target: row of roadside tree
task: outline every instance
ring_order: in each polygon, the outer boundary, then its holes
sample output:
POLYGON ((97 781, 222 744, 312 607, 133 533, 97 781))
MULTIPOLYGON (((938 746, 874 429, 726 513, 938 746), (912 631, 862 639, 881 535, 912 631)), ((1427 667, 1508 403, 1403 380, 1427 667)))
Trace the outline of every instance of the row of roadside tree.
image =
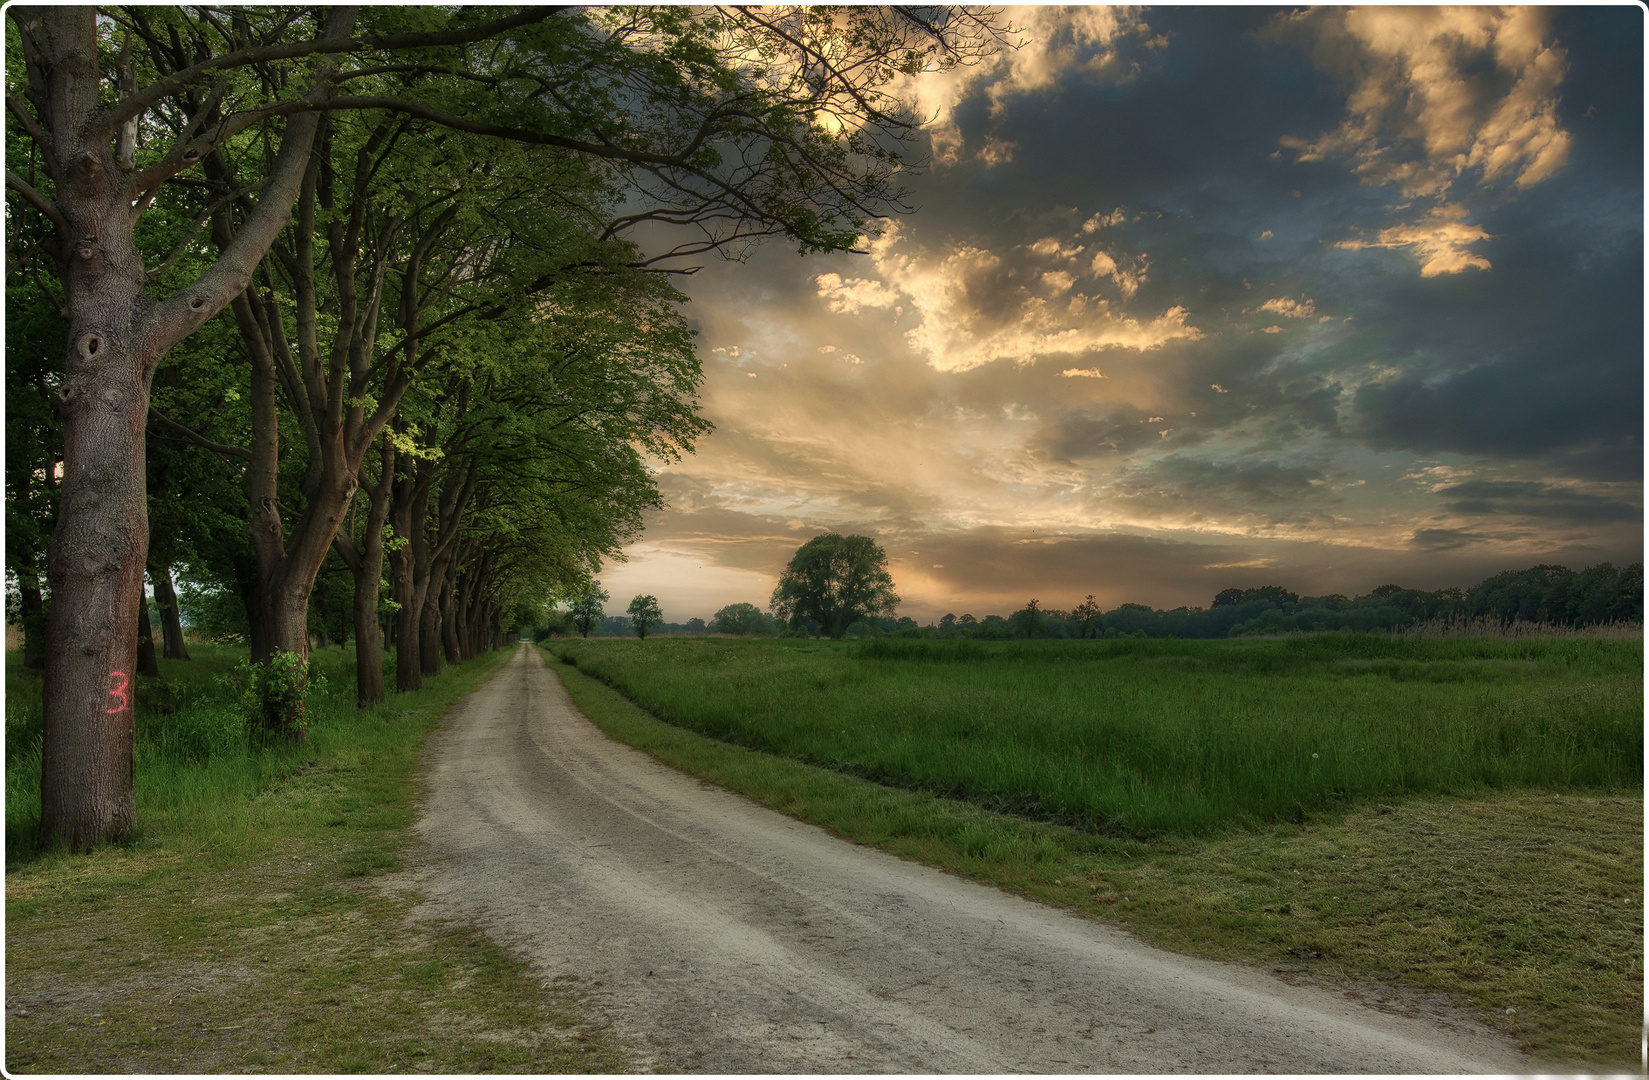
POLYGON ((902 153, 923 118, 909 107, 908 81, 1000 47, 995 16, 963 9, 379 6, 185 8, 114 6, 7 8, 7 568, 33 661, 43 664, 42 839, 84 848, 132 830, 133 715, 127 683, 143 666, 145 575, 153 581, 169 643, 178 627, 174 574, 199 594, 239 599, 252 659, 293 672, 298 691, 271 700, 264 722, 275 737, 302 738, 304 674, 318 582, 347 581, 361 702, 384 696, 378 649, 394 644, 397 687, 411 690, 436 665, 499 642, 514 605, 576 589, 639 530, 642 510, 659 502, 647 465, 686 452, 709 426, 697 416, 698 361, 671 277, 714 252, 741 259, 764 238, 781 238, 804 253, 855 248, 876 218, 905 209, 902 153))

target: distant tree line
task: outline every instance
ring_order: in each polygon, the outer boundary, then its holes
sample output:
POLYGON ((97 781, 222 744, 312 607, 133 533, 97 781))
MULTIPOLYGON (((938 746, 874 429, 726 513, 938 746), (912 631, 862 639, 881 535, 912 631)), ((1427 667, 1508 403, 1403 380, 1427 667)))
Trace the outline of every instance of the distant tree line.
POLYGON ((1207 606, 1161 610, 1131 602, 1103 612, 1091 596, 1071 610, 1044 608, 1035 600, 1008 616, 947 615, 936 624, 921 628, 910 619, 876 620, 874 632, 914 637, 963 637, 983 639, 1161 637, 1210 638, 1325 630, 1378 631, 1399 630, 1432 620, 1485 619, 1503 623, 1520 621, 1570 627, 1643 621, 1643 565, 1637 562, 1619 570, 1607 561, 1579 572, 1552 563, 1498 574, 1469 589, 1452 587, 1429 592, 1385 584, 1355 598, 1339 594, 1305 597, 1280 586, 1221 590, 1207 606))
MULTIPOLYGON (((1280 586, 1221 590, 1207 607, 1185 607, 1163 610, 1131 602, 1105 612, 1091 596, 1070 610, 1043 607, 1036 599, 1009 615, 946 614, 939 622, 923 626, 910 617, 870 617, 857 620, 844 631, 849 637, 884 636, 1002 640, 1037 638, 1070 639, 1136 637, 1218 638, 1305 631, 1393 631, 1434 620, 1489 620, 1501 623, 1525 622, 1570 627, 1643 622, 1643 565, 1637 562, 1619 570, 1607 561, 1578 572, 1554 563, 1498 574, 1469 589, 1453 587, 1428 592, 1384 584, 1354 598, 1338 594, 1305 597, 1280 586)), ((793 625, 747 602, 722 607, 708 623, 703 618, 651 624, 648 633, 665 635, 817 636, 829 629, 805 617, 793 625)), ((636 636, 630 618, 606 615, 592 623, 591 636, 636 636)), ((579 633, 568 613, 552 612, 536 636, 579 633)))

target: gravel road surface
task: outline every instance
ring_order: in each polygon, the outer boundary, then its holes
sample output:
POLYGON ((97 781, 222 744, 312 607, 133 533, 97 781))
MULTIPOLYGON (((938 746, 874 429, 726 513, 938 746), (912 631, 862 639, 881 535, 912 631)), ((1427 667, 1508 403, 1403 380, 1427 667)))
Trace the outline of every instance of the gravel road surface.
POLYGON ((429 745, 429 795, 419 827, 427 845, 417 883, 430 899, 427 914, 473 919, 548 979, 571 975, 622 1038, 639 1049, 637 1068, 716 1073, 837 1072, 1525 1073, 1538 1066, 1499 1035, 1462 1023, 1449 1027, 1377 1012, 1324 989, 1286 985, 1270 972, 1191 959, 1147 947, 1126 933, 840 839, 676 771, 608 737, 579 713, 537 649, 524 645, 495 678, 464 701, 429 745))

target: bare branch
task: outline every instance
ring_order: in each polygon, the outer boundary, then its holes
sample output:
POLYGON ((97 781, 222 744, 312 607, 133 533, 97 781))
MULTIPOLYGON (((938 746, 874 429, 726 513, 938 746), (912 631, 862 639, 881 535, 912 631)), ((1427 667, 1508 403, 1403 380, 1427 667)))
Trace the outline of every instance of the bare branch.
MULTIPOLYGON (((310 152, 318 124, 318 116, 300 116, 288 123, 275 159, 265 178, 263 197, 232 242, 223 251, 218 260, 192 283, 151 309, 151 324, 165 349, 191 333, 247 287, 254 270, 281 229, 287 225, 310 158, 310 152)), ((337 40, 352 25, 356 14, 353 8, 332 8, 323 31, 323 41, 337 40)), ((308 99, 323 98, 331 90, 324 71, 317 73, 317 82, 308 99)))

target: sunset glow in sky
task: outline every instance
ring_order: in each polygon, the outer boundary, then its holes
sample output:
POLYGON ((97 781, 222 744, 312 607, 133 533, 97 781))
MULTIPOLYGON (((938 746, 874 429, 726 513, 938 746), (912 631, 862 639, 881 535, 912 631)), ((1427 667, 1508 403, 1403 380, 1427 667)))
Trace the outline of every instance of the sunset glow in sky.
POLYGON ((799 544, 825 530, 872 535, 888 550, 904 613, 926 623, 946 613, 1007 614, 1035 596, 1046 607, 1072 607, 1090 592, 1104 604, 1206 605, 1220 588, 1278 584, 1306 594, 1468 585, 1502 569, 1642 560, 1643 298, 1643 12, 1635 7, 1553 9, 1007 9, 1027 44, 991 63, 915 84, 933 163, 909 182, 917 212, 888 222, 863 255, 808 256, 770 246, 743 263, 713 263, 685 282, 705 364, 704 413, 718 429, 659 477, 669 508, 648 515, 646 535, 601 576, 618 612, 636 592, 657 594, 667 620, 707 617, 729 602, 766 603, 779 572, 799 544))

